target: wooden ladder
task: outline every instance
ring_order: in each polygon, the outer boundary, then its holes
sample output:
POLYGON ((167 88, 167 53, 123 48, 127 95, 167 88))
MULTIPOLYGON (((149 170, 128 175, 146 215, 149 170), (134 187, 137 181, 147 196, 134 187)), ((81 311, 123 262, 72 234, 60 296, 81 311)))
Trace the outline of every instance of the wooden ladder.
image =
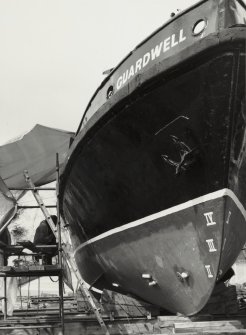
POLYGON ((60 180, 59 165, 59 158, 57 153, 56 156, 56 192, 57 202, 56 206, 57 210, 57 227, 54 223, 37 189, 31 179, 29 175, 27 170, 24 171, 25 180, 44 215, 45 218, 57 239, 58 243, 58 248, 59 262, 62 267, 62 259, 61 255, 63 255, 68 262, 71 268, 79 283, 82 290, 94 313, 99 324, 106 335, 110 335, 107 327, 100 313, 100 309, 96 306, 94 301, 88 289, 86 284, 77 268, 77 266, 74 258, 69 251, 66 241, 62 241, 61 232, 60 208, 59 203, 59 184, 60 180))

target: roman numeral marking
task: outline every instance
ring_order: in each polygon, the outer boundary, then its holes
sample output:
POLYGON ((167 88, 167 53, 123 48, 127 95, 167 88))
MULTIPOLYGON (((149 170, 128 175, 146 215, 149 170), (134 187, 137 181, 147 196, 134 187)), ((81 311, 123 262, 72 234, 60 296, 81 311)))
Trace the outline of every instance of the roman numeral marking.
POLYGON ((205 265, 206 271, 207 269, 208 278, 213 278, 213 274, 211 272, 211 267, 210 269, 211 265, 205 265))
POLYGON ((226 224, 229 224, 229 222, 231 215, 231 211, 229 211, 228 214, 226 222, 226 224))
POLYGON ((207 226, 215 225, 216 223, 217 222, 213 221, 213 212, 207 212, 209 213, 204 213, 205 219, 206 217, 207 226))
POLYGON ((213 239, 207 239, 206 241, 207 243, 209 248, 209 252, 216 252, 217 250, 214 245, 214 243, 213 239))

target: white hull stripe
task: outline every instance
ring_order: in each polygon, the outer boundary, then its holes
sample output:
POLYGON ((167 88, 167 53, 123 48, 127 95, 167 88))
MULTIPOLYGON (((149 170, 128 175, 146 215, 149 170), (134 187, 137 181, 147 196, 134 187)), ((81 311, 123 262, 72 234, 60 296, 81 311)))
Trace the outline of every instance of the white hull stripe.
POLYGON ((108 231, 93 238, 85 242, 76 248, 74 252, 74 255, 81 249, 86 246, 104 238, 109 236, 120 232, 143 224, 157 219, 177 212, 211 200, 213 200, 221 197, 228 196, 233 200, 239 209, 246 220, 246 212, 243 206, 235 194, 229 189, 225 188, 194 199, 178 205, 172 207, 162 211, 145 217, 132 222, 113 229, 108 231))

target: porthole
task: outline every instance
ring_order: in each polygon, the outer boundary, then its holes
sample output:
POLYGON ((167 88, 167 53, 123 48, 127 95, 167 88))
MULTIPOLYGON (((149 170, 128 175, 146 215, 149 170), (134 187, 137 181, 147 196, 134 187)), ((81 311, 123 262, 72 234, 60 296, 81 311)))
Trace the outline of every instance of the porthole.
POLYGON ((109 99, 113 94, 113 86, 112 85, 108 88, 107 93, 107 99, 109 99))
POLYGON ((195 36, 197 36, 203 33, 204 29, 205 30, 207 26, 207 20, 205 19, 201 19, 197 21, 193 26, 192 30, 192 34, 195 36))

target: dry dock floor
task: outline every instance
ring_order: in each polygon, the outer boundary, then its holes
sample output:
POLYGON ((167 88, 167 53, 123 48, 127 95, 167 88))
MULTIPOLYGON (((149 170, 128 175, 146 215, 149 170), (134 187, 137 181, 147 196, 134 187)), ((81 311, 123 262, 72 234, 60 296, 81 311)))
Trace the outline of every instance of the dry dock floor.
MULTIPOLYGON (((140 334, 181 334, 185 335, 192 334, 246 334, 246 314, 239 314, 232 316, 202 316, 190 318, 179 316, 160 316, 149 319, 145 318, 118 318, 111 320, 108 318, 104 318, 106 324, 111 335, 140 334)), ((60 335, 62 334, 57 314, 48 313, 45 315, 26 316, 25 313, 15 313, 17 314, 5 321, 3 320, 0 321, 0 335, 60 335), (10 328, 11 325, 14 329, 10 328)), ((93 316, 80 313, 66 313, 65 320, 65 328, 64 335, 100 335, 105 334, 93 316)))
MULTIPOLYGON (((195 316, 189 317, 185 317, 181 315, 168 315, 160 316, 160 309, 154 306, 139 301, 130 297, 124 296, 110 291, 104 292, 103 298, 98 307, 101 311, 102 318, 107 326, 110 335, 147 334, 181 334, 185 335, 192 334, 246 334, 246 290, 237 290, 232 286, 226 289, 222 287, 218 289, 217 295, 213 295, 203 310, 195 316)), ((0 312, 0 335, 101 335, 105 334, 95 317, 86 300, 81 296, 67 297, 64 300, 64 333, 62 333, 57 299, 53 297, 31 297, 23 299, 20 307, 14 311, 14 315, 4 320, 3 316, 0 312), (28 301, 32 303, 27 304, 28 301)))

